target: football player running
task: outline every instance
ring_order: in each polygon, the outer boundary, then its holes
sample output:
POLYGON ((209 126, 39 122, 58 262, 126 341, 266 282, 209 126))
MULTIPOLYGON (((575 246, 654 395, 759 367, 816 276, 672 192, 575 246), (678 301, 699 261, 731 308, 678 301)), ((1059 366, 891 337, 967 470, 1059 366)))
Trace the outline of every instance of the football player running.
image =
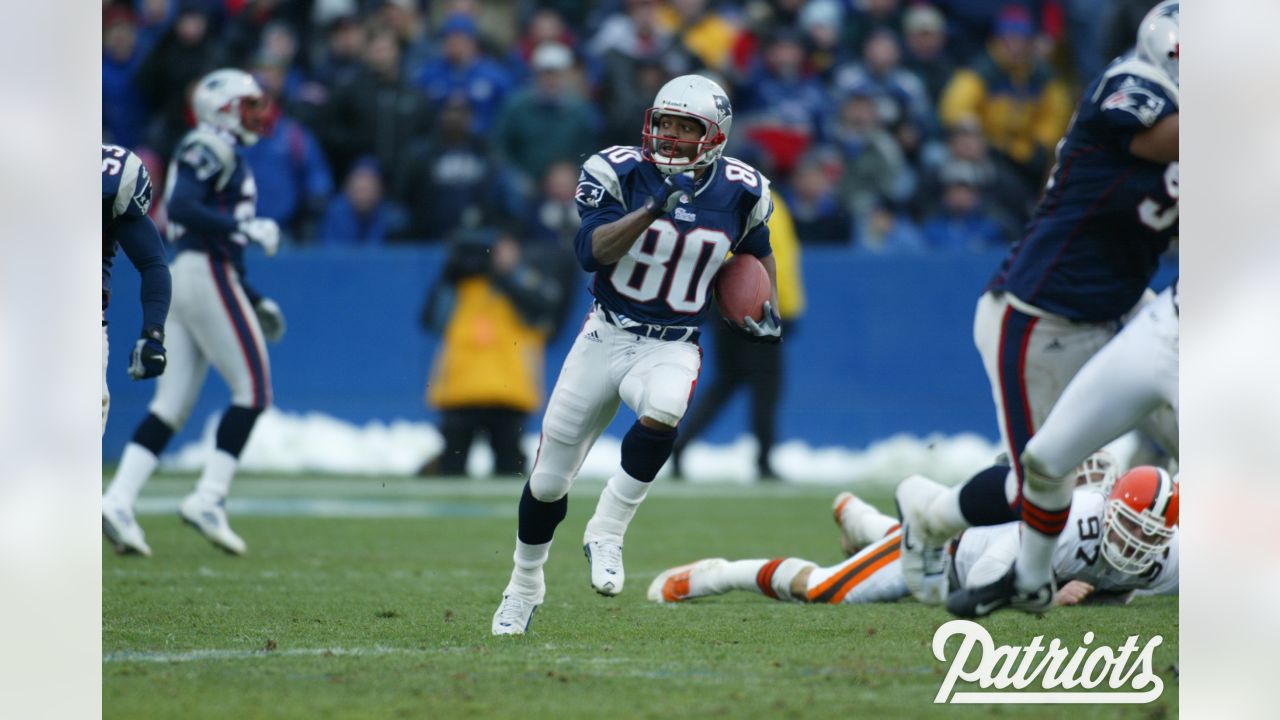
POLYGON ((135 380, 157 377, 165 370, 164 326, 171 299, 171 279, 162 242, 158 232, 148 215, 153 190, 149 174, 139 158, 127 149, 113 145, 102 145, 103 228, 102 251, 102 309, 103 347, 102 426, 104 433, 109 409, 110 397, 106 377, 108 346, 106 311, 109 303, 111 270, 117 248, 122 249, 141 276, 141 298, 143 313, 142 331, 132 350, 128 373, 135 380))
MULTIPOLYGON (((1072 503, 1070 473, 1097 448, 1105 445, 1131 430, 1158 408, 1171 407, 1175 419, 1178 412, 1178 323, 1177 282, 1144 308, 1075 375, 1043 424, 1028 443, 1021 457, 1028 487, 1065 496, 1065 502, 1072 503)), ((980 616, 1002 608, 1014 597, 1018 578, 1029 578, 1028 584, 1042 582, 1053 575, 1052 556, 1041 549, 1034 555, 1023 541, 1016 563, 1004 576, 986 585, 970 586, 949 595, 946 606, 954 614, 966 617, 980 616)), ((1035 529, 1024 517, 1021 538, 1028 538, 1035 529)))
POLYGON ((1036 613, 1048 607, 1055 594, 1046 560, 1069 519, 1071 489, 1059 482, 1024 481, 1022 453, 1075 373, 1141 308, 1161 255, 1178 232, 1179 2, 1166 0, 1148 12, 1139 29, 1135 50, 1115 60, 1088 87, 1058 151, 1058 160, 1025 236, 1012 250, 978 304, 974 324, 975 341, 990 380, 1005 451, 1012 462, 987 469, 960 485, 950 489, 921 476, 910 477, 897 487, 896 500, 903 523, 903 569, 912 592, 931 602, 946 596, 943 543, 966 527, 1023 520, 1028 530, 1023 539, 1024 563, 1006 605, 1036 613))
POLYGON ((271 256, 277 249, 280 234, 274 220, 256 218, 256 184, 240 148, 257 142, 267 116, 263 93, 251 75, 236 69, 221 69, 202 78, 194 89, 193 104, 198 126, 180 141, 169 169, 166 192, 170 239, 177 243, 177 253, 170 267, 173 277, 173 309, 166 327, 170 365, 158 385, 147 415, 124 450, 117 472, 102 499, 104 523, 112 528, 108 535, 121 552, 149 555, 150 550, 131 510, 138 493, 157 466, 159 455, 188 418, 212 363, 231 389, 231 402, 217 428, 215 449, 207 461, 195 489, 180 505, 180 517, 228 554, 244 554, 247 544, 229 527, 224 504, 242 450, 259 414, 271 403, 271 380, 265 341, 278 341, 286 328, 279 307, 245 284, 244 246, 255 241, 271 256))
POLYGON ((492 622, 493 634, 523 634, 545 595, 543 567, 548 559, 553 533, 566 514, 568 493, 585 456, 624 401, 638 417, 622 441, 620 469, 609 479, 582 537, 593 589, 605 596, 615 596, 624 589, 623 536, 655 477, 672 452, 677 425, 686 410, 700 371, 699 326, 706 313, 712 280, 730 251, 759 257, 774 286, 761 323, 748 318, 733 326, 762 342, 780 342, 775 267, 767 224, 772 208, 768 180, 751 166, 722 154, 733 118, 728 96, 714 81, 690 74, 664 84, 644 118, 641 146, 614 146, 590 157, 582 166, 576 198, 582 221, 575 243, 579 262, 590 274, 595 301, 564 364, 545 411, 538 454, 520 500, 513 572, 492 622))
MULTIPOLYGON (((1051 571, 1064 585, 1057 590, 1053 605, 1073 605, 1089 599, 1102 602, 1125 601, 1134 594, 1177 594, 1179 586, 1178 555, 1178 485, 1162 470, 1150 466, 1132 469, 1117 481, 1108 495, 1092 484, 1076 488, 1067 530, 1059 536, 1051 560, 1051 571)), ((900 560, 900 530, 898 522, 850 493, 840 493, 833 506, 844 550, 852 555, 843 562, 827 568, 795 557, 734 561, 712 558, 660 572, 648 589, 648 600, 661 603, 680 602, 739 590, 757 592, 771 598, 818 604, 854 604, 894 601, 909 595, 900 560)), ((946 571, 955 587, 979 587, 1007 574, 1019 551, 1019 523, 1011 522, 996 526, 972 528, 947 542, 946 571)))

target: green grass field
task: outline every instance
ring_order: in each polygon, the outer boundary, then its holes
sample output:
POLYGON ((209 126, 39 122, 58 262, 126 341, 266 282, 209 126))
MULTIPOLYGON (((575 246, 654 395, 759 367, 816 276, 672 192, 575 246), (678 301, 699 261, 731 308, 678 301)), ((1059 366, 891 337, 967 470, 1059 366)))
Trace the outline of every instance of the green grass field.
MULTIPOLYGON (((489 622, 509 573, 519 487, 516 483, 284 478, 238 478, 230 507, 234 526, 249 544, 249 556, 224 556, 176 518, 176 505, 194 479, 169 476, 154 479, 138 505, 154 558, 118 557, 103 543, 103 717, 142 718, 649 718, 960 717, 1177 717, 1177 599, 1142 599, 1125 608, 1062 608, 1041 619, 1007 612, 984 621, 997 643, 1024 644, 1039 633, 1075 646, 1087 629, 1099 634, 1094 644, 1120 645, 1128 634, 1165 635, 1154 665, 1166 684, 1162 698, 1142 706, 1004 705, 932 705, 945 669, 930 653, 933 632, 949 615, 908 601, 876 606, 803 606, 742 593, 673 607, 649 604, 643 596, 651 577, 667 567, 710 555, 737 558, 794 555, 828 565, 841 558, 828 489, 659 484, 627 535, 627 589, 619 598, 601 598, 590 589, 579 539, 601 485, 584 483, 576 489, 547 569, 548 595, 525 638, 490 638, 489 622)), ((886 508, 888 496, 866 498, 886 508)))

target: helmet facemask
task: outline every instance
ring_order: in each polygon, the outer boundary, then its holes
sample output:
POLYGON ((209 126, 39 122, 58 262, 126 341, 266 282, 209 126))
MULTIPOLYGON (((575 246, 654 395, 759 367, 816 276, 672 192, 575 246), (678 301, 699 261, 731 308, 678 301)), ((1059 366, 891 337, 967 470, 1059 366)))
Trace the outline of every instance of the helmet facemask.
POLYGON ((709 166, 722 154, 725 137, 718 122, 689 111, 677 111, 653 106, 646 111, 642 139, 642 158, 656 165, 659 171, 665 174, 674 174, 709 166), (660 128, 661 119, 665 116, 676 118, 687 118, 701 125, 704 131, 698 139, 679 138, 672 132, 664 133, 660 128), (681 146, 688 147, 695 148, 692 158, 680 153, 681 146), (664 153, 664 145, 669 147, 664 153))
POLYGON ((1107 504, 1104 516, 1104 537, 1100 548, 1104 559, 1116 570, 1124 573, 1138 575, 1151 568, 1167 548, 1174 535, 1174 528, 1165 525, 1165 521, 1147 510, 1140 513, 1120 499, 1110 499, 1107 504))

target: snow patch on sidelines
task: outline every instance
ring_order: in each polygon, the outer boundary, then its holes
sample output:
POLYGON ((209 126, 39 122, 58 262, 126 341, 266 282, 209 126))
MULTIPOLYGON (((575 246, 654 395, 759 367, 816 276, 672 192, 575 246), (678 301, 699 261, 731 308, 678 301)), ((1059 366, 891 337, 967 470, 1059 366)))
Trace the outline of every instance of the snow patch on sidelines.
MULTIPOLYGON (((443 438, 434 425, 421 421, 395 420, 388 423, 376 421, 359 426, 318 412, 292 413, 270 408, 261 416, 240 461, 244 471, 261 472, 401 476, 413 475, 424 462, 443 451, 443 438)), ((772 450, 772 465, 784 481, 813 485, 869 485, 888 488, 909 474, 920 473, 951 485, 990 465, 998 453, 997 444, 975 434, 915 436, 899 433, 864 448, 814 447, 798 439, 779 444, 772 450)), ((755 483, 756 440, 745 435, 727 446, 694 441, 685 451, 683 467, 688 482, 755 483)), ((185 445, 162 459, 162 467, 169 470, 198 471, 212 450, 218 417, 207 420, 201 440, 185 445)), ((618 468, 621 441, 607 436, 599 438, 581 467, 580 478, 608 479, 618 468)), ((490 475, 493 465, 491 450, 480 441, 473 445, 468 461, 469 475, 490 475)), ((539 437, 532 433, 523 439, 526 456, 534 458, 539 437)), ((670 475, 669 464, 660 476, 670 475)))

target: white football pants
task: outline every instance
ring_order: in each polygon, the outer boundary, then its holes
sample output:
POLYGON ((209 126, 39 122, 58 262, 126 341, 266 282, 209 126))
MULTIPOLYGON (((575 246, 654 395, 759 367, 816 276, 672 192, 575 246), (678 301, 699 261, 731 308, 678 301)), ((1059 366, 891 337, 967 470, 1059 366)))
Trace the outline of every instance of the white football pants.
POLYGON ((561 370, 544 414, 539 450, 529 479, 532 496, 544 502, 553 502, 567 494, 590 448, 614 417, 622 401, 640 417, 647 417, 668 425, 676 425, 687 410, 701 367, 701 349, 693 343, 644 337, 622 329, 606 321, 602 310, 595 307, 589 314, 561 370))
POLYGON ((231 388, 233 405, 264 408, 271 403, 271 390, 269 360, 258 320, 242 288, 238 274, 229 263, 215 260, 203 252, 183 251, 171 263, 172 299, 166 327, 167 368, 157 379, 156 393, 148 409, 175 430, 184 425, 199 395, 211 363, 231 388))
MULTIPOLYGON (((1040 473, 1055 478, 1067 475, 1090 454, 1137 426, 1155 411, 1170 408, 1176 425, 1178 402, 1179 325, 1171 290, 1165 290, 1155 301, 1147 304, 1123 330, 1080 369, 1059 398, 1043 424, 1026 446, 1022 460, 1040 473)), ((1176 432, 1174 438, 1159 438, 1172 445, 1165 449, 1177 456, 1176 432)))

